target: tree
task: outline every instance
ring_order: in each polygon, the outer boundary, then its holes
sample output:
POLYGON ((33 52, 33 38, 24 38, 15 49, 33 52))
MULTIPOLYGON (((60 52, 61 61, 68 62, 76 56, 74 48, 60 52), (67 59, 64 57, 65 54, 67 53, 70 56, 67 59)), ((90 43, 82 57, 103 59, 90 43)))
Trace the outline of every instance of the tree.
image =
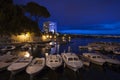
POLYGON ((13 0, 1 0, 0 5, 0 28, 1 32, 0 30, 0 35, 7 35, 16 34, 20 34, 22 32, 31 32, 40 33, 39 26, 38 27, 38 22, 40 18, 40 17, 44 17, 46 18, 50 16, 50 15, 46 8, 35 3, 31 3, 33 2, 27 4, 26 6, 22 6, 14 5, 12 1, 13 0), (35 21, 30 18, 26 17, 25 14, 27 12, 28 12, 33 16, 35 17, 35 21))
POLYGON ((50 13, 48 12, 47 8, 44 7, 37 4, 33 2, 29 2, 24 8, 25 8, 26 12, 30 14, 29 18, 33 19, 32 18, 34 17, 36 22, 40 22, 38 21, 42 18, 41 17, 47 18, 50 17, 50 13))
POLYGON ((12 15, 13 15, 11 9, 12 11, 13 5, 13 4, 12 0, 1 0, 0 3, 0 25, 1 35, 3 35, 4 33, 4 35, 8 33, 8 25, 7 25, 11 19, 12 15))

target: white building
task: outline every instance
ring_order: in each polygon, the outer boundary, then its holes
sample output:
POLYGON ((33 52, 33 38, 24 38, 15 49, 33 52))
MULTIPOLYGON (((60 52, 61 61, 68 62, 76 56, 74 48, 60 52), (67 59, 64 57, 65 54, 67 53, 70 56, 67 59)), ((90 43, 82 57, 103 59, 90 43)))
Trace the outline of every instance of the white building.
POLYGON ((43 31, 46 33, 50 32, 55 33, 57 32, 57 24, 55 22, 47 21, 48 22, 44 22, 43 25, 43 31))

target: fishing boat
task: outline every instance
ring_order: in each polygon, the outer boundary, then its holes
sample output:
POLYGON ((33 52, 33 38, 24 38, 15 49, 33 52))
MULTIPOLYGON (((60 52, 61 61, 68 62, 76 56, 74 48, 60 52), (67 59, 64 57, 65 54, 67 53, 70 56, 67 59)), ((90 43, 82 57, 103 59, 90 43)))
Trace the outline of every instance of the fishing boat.
POLYGON ((95 64, 100 65, 102 66, 106 61, 100 54, 94 53, 83 53, 83 56, 88 59, 91 60, 89 61, 95 64))
POLYGON ((7 70, 12 72, 13 74, 16 73, 17 73, 25 69, 31 62, 33 57, 31 56, 27 57, 20 57, 13 63, 7 68, 7 70))
POLYGON ((46 57, 46 64, 50 69, 54 70, 62 65, 62 57, 58 54, 51 54, 47 56, 46 57))
POLYGON ((65 65, 68 65, 66 66, 74 71, 76 71, 81 68, 82 68, 83 64, 82 62, 76 54, 74 53, 69 52, 67 53, 63 52, 65 53, 61 53, 61 55, 63 59, 63 60, 65 63, 65 65))
POLYGON ((34 75, 40 72, 45 66, 45 58, 37 58, 33 59, 29 66, 26 68, 26 72, 31 75, 34 75))

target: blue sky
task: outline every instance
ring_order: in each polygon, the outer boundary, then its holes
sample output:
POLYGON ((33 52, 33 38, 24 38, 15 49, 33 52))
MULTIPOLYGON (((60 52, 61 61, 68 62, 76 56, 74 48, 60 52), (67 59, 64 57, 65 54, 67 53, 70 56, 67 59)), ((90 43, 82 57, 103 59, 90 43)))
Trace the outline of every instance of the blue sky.
POLYGON ((14 0, 15 4, 24 4, 24 5, 31 1, 33 1, 41 5, 46 7, 50 13, 51 15, 51 17, 47 19, 41 19, 40 24, 42 25, 43 22, 48 20, 51 21, 57 22, 58 27, 58 31, 62 32, 75 33, 87 33, 100 34, 104 33, 105 34, 120 34, 120 0, 14 0))

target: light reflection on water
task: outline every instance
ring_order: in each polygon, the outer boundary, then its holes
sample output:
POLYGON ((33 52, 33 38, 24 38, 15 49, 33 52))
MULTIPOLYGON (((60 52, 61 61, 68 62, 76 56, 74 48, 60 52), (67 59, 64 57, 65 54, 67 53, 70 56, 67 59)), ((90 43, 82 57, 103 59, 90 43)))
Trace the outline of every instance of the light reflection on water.
MULTIPOLYGON (((92 64, 90 67, 85 67, 76 72, 74 72, 71 70, 67 68, 65 68, 63 67, 55 71, 51 70, 47 67, 46 66, 44 70, 43 70, 37 75, 32 79, 35 80, 120 80, 120 71, 116 70, 112 69, 114 68, 108 67, 103 67, 92 64)), ((101 40, 99 39, 100 40, 96 39, 95 40, 91 39, 73 39, 75 40, 71 40, 75 43, 70 43, 66 45, 60 45, 60 48, 59 53, 63 52, 65 50, 67 51, 68 46, 71 46, 73 52, 75 52, 79 54, 82 52, 78 50, 78 46, 81 45, 85 45, 90 42, 99 41, 101 40)), ((56 48, 52 47, 53 53, 52 51, 50 52, 50 50, 51 49, 45 49, 45 47, 38 47, 33 51, 32 55, 35 57, 40 57, 44 56, 45 53, 49 53, 49 52, 52 54, 56 51, 56 48)), ((25 70, 17 74, 12 78, 10 79, 13 80, 30 80, 30 76, 25 72, 25 70)), ((10 74, 11 73, 7 71, 3 71, 1 72, 0 73, 0 80, 9 80, 10 74)), ((24 54, 22 50, 22 53, 19 49, 15 51, 14 50, 14 54, 21 56, 25 55, 24 54)), ((105 41, 107 40, 101 39, 104 41, 105 41)), ((109 41, 108 39, 107 41, 109 41)))

